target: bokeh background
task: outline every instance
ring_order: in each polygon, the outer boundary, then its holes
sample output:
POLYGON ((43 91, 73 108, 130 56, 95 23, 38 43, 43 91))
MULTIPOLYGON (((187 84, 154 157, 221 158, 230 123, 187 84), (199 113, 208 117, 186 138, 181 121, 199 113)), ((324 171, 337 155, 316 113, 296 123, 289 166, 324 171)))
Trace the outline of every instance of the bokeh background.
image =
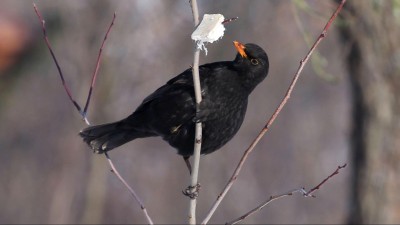
MULTIPOLYGON (((34 12, 31 1, 1 0, 0 6, 0 223, 147 223, 140 208, 117 178, 112 174, 104 156, 93 154, 77 134, 85 125, 64 91, 56 68, 42 38, 41 26, 34 12)), ((346 223, 350 221, 373 222, 397 222, 393 214, 366 220, 355 220, 370 211, 358 208, 355 175, 357 170, 355 160, 355 117, 355 83, 349 62, 356 38, 351 39, 351 27, 364 27, 356 20, 373 20, 363 14, 355 15, 358 9, 378 8, 380 15, 398 20, 399 1, 370 1, 356 0, 351 2, 332 28, 303 72, 290 100, 269 131, 249 157, 238 179, 210 222, 224 223, 238 217, 272 195, 279 194, 300 187, 312 188, 345 162, 350 165, 316 192, 317 198, 307 198, 297 195, 276 201, 255 215, 246 219, 243 223, 346 223)), ((82 106, 85 101, 100 44, 116 10, 117 18, 103 52, 103 59, 88 115, 92 125, 123 119, 132 112, 148 94, 191 65, 194 42, 189 38, 193 30, 193 20, 189 2, 173 0, 122 0, 118 1, 94 0, 37 0, 36 3, 46 21, 48 35, 73 96, 82 106)), ((234 59, 236 52, 231 41, 252 42, 263 47, 270 57, 270 75, 251 95, 245 121, 236 137, 219 151, 203 157, 200 164, 200 182, 202 186, 198 203, 198 219, 202 218, 228 180, 244 151, 262 128, 284 95, 300 62, 336 7, 336 1, 254 1, 234 0, 224 1, 198 0, 200 13, 222 13, 226 18, 238 16, 238 20, 227 25, 224 38, 208 46, 208 55, 201 54, 201 63, 234 59)), ((150 215, 156 223, 186 223, 188 200, 182 193, 189 183, 189 176, 185 165, 174 149, 159 138, 147 138, 133 141, 109 153, 120 172, 135 189, 144 202, 150 215)), ((396 79, 391 83, 398 84, 400 55, 397 46, 392 46, 394 57, 391 63, 396 79)), ((392 174, 395 179, 400 169, 387 166, 380 173, 380 179, 371 179, 376 184, 386 183, 384 176, 392 174)), ((398 104, 396 89, 390 89, 392 104, 398 104)), ((369 38, 373 44, 381 43, 380 34, 369 38)), ((381 188, 378 197, 385 204, 382 192, 393 190, 381 188)), ((398 144, 391 153, 393 163, 398 150, 398 144)), ((399 206, 399 197, 392 197, 393 201, 399 206)), ((398 211, 386 207, 385 213, 398 211)), ((379 71, 372 75, 379 81, 379 71)), ((367 57, 369 63, 374 62, 374 58, 367 57)), ((377 145, 374 152, 378 152, 382 149, 377 145)), ((399 30, 398 24, 390 29, 399 30)), ((383 21, 376 20, 377 27, 383 21)))

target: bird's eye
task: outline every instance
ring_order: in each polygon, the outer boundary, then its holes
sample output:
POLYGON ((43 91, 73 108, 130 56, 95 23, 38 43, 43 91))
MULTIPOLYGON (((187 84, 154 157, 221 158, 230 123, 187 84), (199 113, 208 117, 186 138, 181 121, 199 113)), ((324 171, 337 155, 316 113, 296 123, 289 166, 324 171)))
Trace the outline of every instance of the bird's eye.
POLYGON ((260 62, 256 59, 251 59, 251 63, 254 65, 258 65, 259 63, 260 62))

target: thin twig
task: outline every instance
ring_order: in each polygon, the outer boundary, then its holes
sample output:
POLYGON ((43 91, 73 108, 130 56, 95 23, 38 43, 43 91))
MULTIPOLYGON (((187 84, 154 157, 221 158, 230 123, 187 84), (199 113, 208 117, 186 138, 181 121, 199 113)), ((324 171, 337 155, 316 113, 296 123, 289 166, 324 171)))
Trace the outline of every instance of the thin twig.
POLYGON ((92 76, 92 79, 91 84, 87 98, 87 100, 83 111, 83 115, 85 120, 87 119, 87 112, 89 105, 92 93, 95 83, 96 79, 100 66, 100 62, 102 54, 103 48, 107 39, 108 35, 110 32, 115 20, 116 16, 116 12, 114 12, 112 21, 104 37, 103 41, 99 50, 98 56, 97 58, 95 70, 92 76))
POLYGON ((334 176, 340 173, 339 172, 339 171, 347 166, 347 164, 342 165, 344 166, 338 166, 336 170, 330 175, 326 178, 319 184, 313 188, 308 191, 308 192, 304 194, 306 198, 307 197, 315 197, 315 196, 311 194, 313 193, 317 190, 325 183, 334 176))
POLYGON ((143 203, 139 197, 133 189, 125 180, 120 174, 116 168, 115 167, 107 152, 104 153, 111 168, 111 172, 117 176, 118 178, 124 185, 129 191, 135 200, 137 201, 141 208, 149 224, 154 224, 151 218, 148 214, 146 208, 143 203))
POLYGON ((262 203, 258 206, 251 210, 245 214, 231 221, 226 223, 227 224, 235 224, 243 220, 257 212, 267 205, 274 201, 284 197, 291 196, 296 193, 298 192, 304 194, 305 192, 306 191, 302 188, 298 189, 296 189, 279 195, 271 196, 270 195, 269 199, 262 203))
POLYGON ((320 183, 316 186, 308 191, 308 192, 303 188, 296 189, 279 195, 272 196, 267 200, 262 203, 258 206, 241 216, 231 221, 226 223, 227 224, 235 224, 242 221, 251 215, 259 211, 266 206, 272 202, 281 198, 289 196, 293 196, 296 193, 300 193, 305 197, 315 197, 313 198, 317 197, 311 194, 319 189, 319 188, 335 175, 339 174, 340 169, 341 169, 345 168, 347 164, 342 165, 344 166, 338 166, 336 170, 330 175, 326 178, 320 183))
POLYGON ((242 168, 245 161, 258 143, 268 130, 275 120, 287 102, 290 97, 294 87, 305 65, 308 61, 310 57, 315 49, 327 34, 328 29, 341 10, 346 0, 342 0, 340 4, 327 23, 324 28, 322 32, 317 39, 307 54, 305 58, 301 60, 297 71, 284 97, 279 105, 264 127, 250 145, 244 153, 239 163, 234 172, 221 193, 218 196, 216 200, 207 214, 205 218, 201 223, 206 225, 226 194, 230 189, 234 182, 237 178, 242 168))
POLYGON ((234 21, 238 19, 240 17, 232 17, 234 18, 224 19, 226 20, 222 21, 222 24, 226 24, 234 21))
POLYGON ((43 37, 48 48, 59 73, 60 79, 61 77, 62 84, 70 100, 83 118, 88 125, 90 124, 80 107, 78 103, 76 102, 72 96, 71 92, 65 81, 61 68, 53 51, 50 42, 49 42, 45 26, 45 21, 42 17, 35 3, 33 3, 33 6, 37 16, 42 26, 43 36, 43 37))
MULTIPOLYGON (((190 186, 189 190, 192 194, 199 191, 196 187, 198 186, 198 179, 200 159, 201 148, 202 136, 202 122, 196 122, 195 131, 195 135, 193 157, 193 164, 191 176, 190 181, 190 186)), ((199 110, 199 105, 202 100, 201 91, 200 81, 199 76, 199 65, 200 49, 195 45, 193 66, 192 71, 194 86, 195 95, 196 101, 196 112, 200 111, 199 110)), ((196 210, 197 198, 190 198, 189 206, 188 219, 189 224, 196 224, 196 210)), ((191 0, 190 3, 192 10, 194 22, 194 26, 197 27, 199 23, 199 15, 197 1, 195 0, 191 0)))
MULTIPOLYGON (((112 21, 107 31, 100 48, 96 64, 96 67, 92 77, 91 87, 90 88, 86 104, 83 112, 79 105, 72 97, 72 95, 65 81, 62 71, 54 53, 51 46, 46 33, 45 22, 42 17, 35 3, 33 3, 34 9, 42 25, 43 35, 46 44, 56 65, 65 90, 66 90, 67 94, 72 102, 83 118, 84 121, 89 125, 90 125, 86 115, 90 100, 90 99, 97 75, 100 65, 100 61, 104 45, 112 26, 113 26, 116 17, 116 13, 114 13, 112 21)), ((125 185, 132 195, 140 205, 141 208, 144 213, 147 220, 149 224, 153 224, 152 220, 148 214, 146 209, 144 205, 138 196, 135 192, 127 183, 122 177, 116 169, 110 158, 106 152, 105 155, 112 169, 111 171, 119 178, 121 182, 125 185)))

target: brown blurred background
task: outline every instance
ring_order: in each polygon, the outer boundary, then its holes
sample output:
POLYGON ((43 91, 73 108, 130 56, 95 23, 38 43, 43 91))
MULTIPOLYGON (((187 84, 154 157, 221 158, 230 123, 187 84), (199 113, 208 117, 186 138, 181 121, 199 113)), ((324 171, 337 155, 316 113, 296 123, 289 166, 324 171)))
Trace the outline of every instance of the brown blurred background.
MULTIPOLYGON (((254 216, 247 219, 243 223, 400 223, 399 174, 400 168, 398 164, 400 123, 397 116, 400 111, 400 102, 397 94, 400 90, 399 47, 400 1, 379 1, 349 0, 346 7, 304 70, 289 102, 266 135, 249 158, 239 178, 210 222, 223 223, 239 216, 271 195, 302 187, 310 188, 320 182, 340 165, 348 163, 348 167, 317 191, 317 198, 289 197, 273 203, 254 216)), ((0 223, 147 223, 142 212, 121 183, 110 171, 104 156, 94 155, 78 136, 78 131, 86 126, 69 100, 61 85, 58 73, 42 38, 41 26, 34 12, 31 1, 1 0, 0 6, 0 223)), ((45 18, 48 34, 68 84, 78 102, 84 104, 100 44, 115 10, 117 18, 103 53, 103 59, 88 116, 93 124, 115 121, 129 115, 148 94, 177 74, 188 68, 192 61, 193 43, 190 38, 193 28, 193 19, 188 1, 157 0, 79 1, 44 0, 35 2, 45 18)), ((270 72, 267 78, 251 95, 245 122, 236 137, 219 151, 203 157, 200 166, 200 182, 202 186, 198 206, 198 219, 202 219, 232 173, 243 152, 258 133, 281 100, 299 64, 337 5, 335 1, 255 1, 234 0, 224 1, 198 0, 200 13, 220 13, 229 18, 238 16, 239 20, 228 24, 224 38, 208 47, 208 55, 201 54, 201 63, 233 59, 236 54, 232 40, 257 43, 267 51, 270 59, 270 72)), ((109 153, 122 174, 140 195, 155 223, 186 223, 188 200, 181 192, 189 184, 189 176, 182 159, 176 155, 173 149, 158 137, 133 141, 109 153)))

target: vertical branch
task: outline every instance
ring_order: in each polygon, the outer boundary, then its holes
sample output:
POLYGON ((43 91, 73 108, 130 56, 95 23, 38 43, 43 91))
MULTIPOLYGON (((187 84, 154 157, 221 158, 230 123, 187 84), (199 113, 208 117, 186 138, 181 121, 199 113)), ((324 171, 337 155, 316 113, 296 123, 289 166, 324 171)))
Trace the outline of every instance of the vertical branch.
POLYGON ((234 172, 221 193, 218 196, 216 200, 207 214, 205 218, 202 222, 202 224, 207 224, 213 214, 237 178, 242 168, 244 163, 250 154, 261 139, 269 129, 289 99, 293 90, 302 71, 305 65, 308 61, 314 51, 319 44, 326 36, 328 30, 330 26, 341 10, 346 0, 342 0, 340 4, 329 20, 326 24, 323 30, 307 54, 304 59, 300 60, 300 64, 286 93, 284 97, 279 105, 264 127, 250 145, 244 153, 239 163, 234 172))
MULTIPOLYGON (((202 137, 202 122, 196 122, 195 131, 195 136, 193 156, 193 166, 191 176, 189 191, 193 193, 197 191, 198 178, 200 158, 201 147, 202 137)), ((198 112, 200 102, 202 101, 200 82, 199 75, 199 63, 200 49, 195 45, 194 59, 193 64, 192 73, 193 77, 194 87, 196 102, 196 112, 198 112)), ((188 217, 189 224, 196 224, 196 207, 197 201, 195 196, 194 198, 190 198, 189 210, 188 217)), ((190 0, 194 21, 195 28, 199 23, 199 15, 197 3, 197 0, 190 0)))
POLYGON ((191 5, 192 12, 194 21, 194 25, 196 28, 199 23, 199 13, 198 9, 197 0, 189 0, 189 1, 191 5))

